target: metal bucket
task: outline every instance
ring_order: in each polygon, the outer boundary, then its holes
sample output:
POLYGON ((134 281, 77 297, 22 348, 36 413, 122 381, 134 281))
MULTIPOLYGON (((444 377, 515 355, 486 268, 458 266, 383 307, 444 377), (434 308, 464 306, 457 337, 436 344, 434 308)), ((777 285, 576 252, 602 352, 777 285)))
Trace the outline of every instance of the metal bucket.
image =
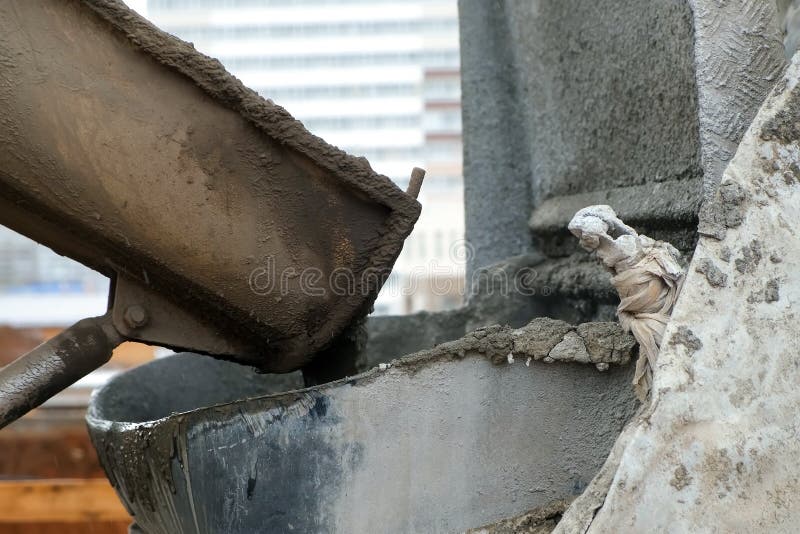
POLYGON ((148 534, 290 532, 453 532, 479 526, 579 493, 597 471, 634 405, 628 385, 630 369, 616 368, 600 374, 593 367, 535 362, 494 365, 481 353, 464 350, 457 345, 418 354, 353 378, 303 390, 270 395, 276 388, 271 377, 255 374, 244 366, 186 354, 158 360, 118 376, 94 395, 87 418, 90 432, 109 478, 140 528, 148 534))

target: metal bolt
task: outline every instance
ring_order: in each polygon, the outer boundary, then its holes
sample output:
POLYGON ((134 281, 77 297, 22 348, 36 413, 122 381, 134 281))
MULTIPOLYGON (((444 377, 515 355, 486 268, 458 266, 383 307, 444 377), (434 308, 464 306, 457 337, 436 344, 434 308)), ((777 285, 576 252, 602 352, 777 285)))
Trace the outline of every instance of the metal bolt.
POLYGON ((413 168, 411 176, 407 190, 407 194, 411 196, 416 199, 419 195, 426 172, 425 170, 417 167, 413 168))
POLYGON ((127 307, 124 314, 124 321, 130 328, 135 329, 140 328, 146 325, 148 321, 148 316, 146 311, 141 305, 132 305, 127 307))

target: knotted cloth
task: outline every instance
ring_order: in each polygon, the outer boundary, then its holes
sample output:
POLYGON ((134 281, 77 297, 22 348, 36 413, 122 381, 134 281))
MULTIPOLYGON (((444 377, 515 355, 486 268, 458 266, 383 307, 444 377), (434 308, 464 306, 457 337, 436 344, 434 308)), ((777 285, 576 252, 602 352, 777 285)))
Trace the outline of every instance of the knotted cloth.
POLYGON ((680 254, 671 244, 640 235, 621 221, 610 207, 600 205, 581 209, 569 224, 570 231, 580 239, 581 246, 596 253, 607 269, 614 275, 611 280, 621 299, 617 312, 621 325, 635 337, 640 347, 640 354, 636 366, 633 382, 635 394, 644 403, 652 386, 652 370, 655 366, 663 334, 684 280, 685 272, 680 263, 680 254))
POLYGON ((642 257, 632 266, 618 272, 612 279, 612 283, 619 294, 621 301, 617 309, 618 318, 623 328, 631 333, 639 343, 640 351, 633 380, 634 391, 642 403, 646 399, 652 384, 652 370, 655 365, 664 332, 684 279, 682 271, 670 251, 672 247, 665 243, 651 240, 645 236, 639 236, 640 241, 649 240, 652 244, 645 245, 642 257), (679 272, 675 273, 676 266, 679 272))

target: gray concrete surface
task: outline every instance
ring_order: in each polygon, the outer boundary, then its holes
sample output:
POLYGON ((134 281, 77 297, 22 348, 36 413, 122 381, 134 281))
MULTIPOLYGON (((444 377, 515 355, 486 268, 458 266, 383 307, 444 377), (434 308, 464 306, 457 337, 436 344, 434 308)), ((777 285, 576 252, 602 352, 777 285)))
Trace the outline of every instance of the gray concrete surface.
MULTIPOLYGON (((558 2, 460 0, 465 144, 465 176, 467 237, 476 250, 470 270, 531 250, 532 240, 529 229, 519 229, 519 217, 550 198, 634 186, 643 186, 631 204, 646 203, 657 183, 694 179, 701 176, 691 10, 685 1, 642 2, 638 0, 586 2, 578 0, 558 2)), ((568 221, 572 214, 564 212, 551 220, 568 221)), ((561 232, 562 242, 569 237, 561 232)))
POLYGON ((467 265, 468 280, 476 268, 491 264, 508 257, 531 252, 532 245, 526 221, 519 217, 531 211, 531 170, 528 155, 528 133, 522 112, 526 95, 521 93, 515 79, 514 47, 503 1, 470 0, 459 2, 460 19, 463 119, 465 211, 466 237, 474 252, 467 265))
POLYGON ((548 197, 697 177, 700 173, 691 11, 684 0, 645 2, 638 0, 564 0, 560 2, 513 0, 505 3, 514 53, 521 108, 530 137, 529 159, 532 170, 534 205, 548 197))
POLYGON ((690 258, 697 241, 698 221, 703 232, 712 234, 721 228, 713 209, 701 207, 713 196, 719 177, 761 102, 784 66, 783 42, 792 43, 795 8, 786 1, 742 0, 733 3, 710 0, 620 1, 460 0, 465 141, 466 237, 475 250, 468 273, 516 255, 538 252, 546 258, 537 268, 535 300, 540 300, 543 289, 560 298, 543 303, 547 315, 565 314, 564 301, 587 311, 599 301, 613 303, 614 295, 602 271, 588 262, 564 226, 579 207, 607 202, 641 232, 672 243, 690 258), (523 211, 529 215, 529 229, 519 229, 519 216, 523 211))
POLYGON ((716 219, 712 200, 723 171, 735 152, 741 139, 766 97, 786 66, 781 20, 774 0, 740 0, 733 2, 719 2, 715 0, 688 0, 693 12, 696 39, 695 58, 700 124, 700 139, 704 172, 703 205, 700 215, 699 232, 708 235, 719 235, 725 223, 716 219))

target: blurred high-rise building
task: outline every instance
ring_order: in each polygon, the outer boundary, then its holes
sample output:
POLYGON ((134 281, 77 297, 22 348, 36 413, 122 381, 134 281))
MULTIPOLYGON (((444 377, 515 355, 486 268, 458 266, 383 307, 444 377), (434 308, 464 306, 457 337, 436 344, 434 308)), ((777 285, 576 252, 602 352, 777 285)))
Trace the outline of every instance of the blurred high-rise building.
POLYGON ((0 226, 0 293, 21 292, 43 293, 48 292, 70 293, 79 292, 99 292, 106 291, 108 283, 106 278, 86 268, 80 264, 56 254, 49 249, 0 226))

